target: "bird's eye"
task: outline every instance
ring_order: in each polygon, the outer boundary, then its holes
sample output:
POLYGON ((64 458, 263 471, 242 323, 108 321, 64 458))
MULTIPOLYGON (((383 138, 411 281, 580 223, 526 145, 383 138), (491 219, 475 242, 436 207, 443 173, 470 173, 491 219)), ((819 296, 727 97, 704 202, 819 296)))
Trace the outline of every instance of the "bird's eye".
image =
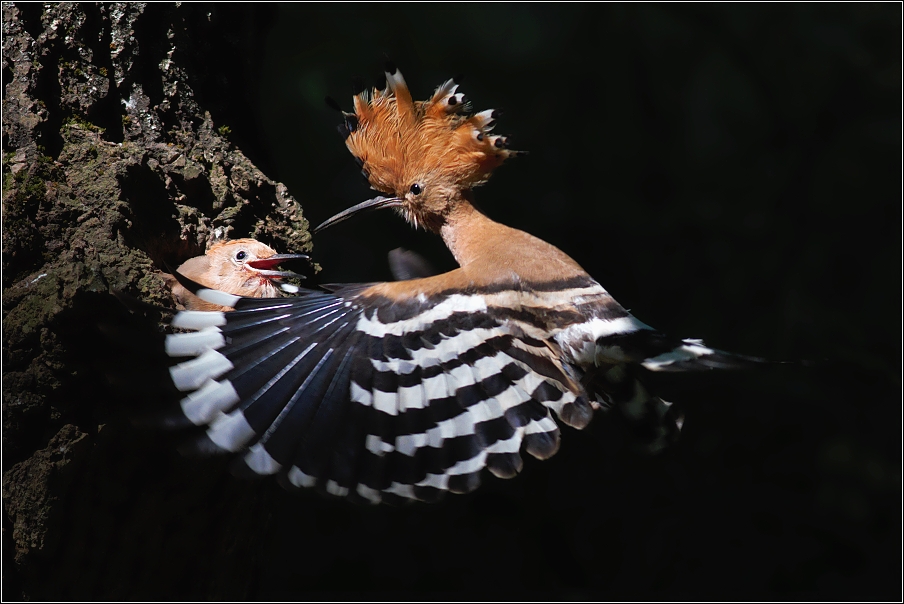
POLYGON ((410 192, 415 195, 419 195, 422 191, 422 189, 420 185, 416 183, 410 186, 410 192))
POLYGON ((247 253, 243 250, 241 250, 236 253, 235 258, 240 261, 245 259, 247 257, 247 253))

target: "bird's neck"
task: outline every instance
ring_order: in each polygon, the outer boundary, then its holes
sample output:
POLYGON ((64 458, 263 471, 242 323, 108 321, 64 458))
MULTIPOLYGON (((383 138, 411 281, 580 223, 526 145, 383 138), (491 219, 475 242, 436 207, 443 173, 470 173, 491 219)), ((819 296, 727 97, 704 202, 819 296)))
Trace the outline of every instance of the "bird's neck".
POLYGON ((440 230, 440 235, 458 263, 471 279, 478 279, 490 282, 509 279, 514 275, 520 279, 540 283, 576 277, 589 278, 579 265, 556 247, 529 234, 493 221, 473 206, 470 191, 466 191, 451 207, 440 230))
POLYGON ((472 203, 473 199, 471 191, 464 191, 459 199, 455 200, 452 210, 448 213, 440 230, 440 235, 460 266, 464 267, 481 258, 484 254, 484 249, 489 241, 494 240, 500 231, 508 228, 490 219, 476 208, 472 203))

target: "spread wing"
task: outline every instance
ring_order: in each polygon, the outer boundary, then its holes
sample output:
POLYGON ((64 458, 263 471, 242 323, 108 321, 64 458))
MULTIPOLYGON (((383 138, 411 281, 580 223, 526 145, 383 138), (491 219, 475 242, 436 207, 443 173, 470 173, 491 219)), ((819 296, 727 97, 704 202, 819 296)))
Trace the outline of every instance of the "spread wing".
POLYGON ((182 412, 193 424, 207 428, 197 445, 202 450, 235 453, 243 470, 262 475, 277 475, 286 487, 316 487, 332 494, 377 502, 396 499, 434 500, 446 492, 466 492, 478 487, 484 466, 499 477, 513 477, 522 467, 521 450, 541 459, 556 453, 560 435, 552 413, 568 424, 581 428, 591 419, 592 407, 571 366, 562 363, 558 345, 529 332, 529 328, 487 301, 492 298, 475 290, 399 301, 368 294, 369 286, 345 286, 328 293, 302 289, 297 297, 277 299, 244 298, 206 289, 179 276, 181 282, 204 300, 236 309, 230 312, 183 311, 175 316, 172 326, 194 331, 167 336, 166 351, 173 357, 192 357, 171 368, 173 383, 187 395, 181 401, 182 412))

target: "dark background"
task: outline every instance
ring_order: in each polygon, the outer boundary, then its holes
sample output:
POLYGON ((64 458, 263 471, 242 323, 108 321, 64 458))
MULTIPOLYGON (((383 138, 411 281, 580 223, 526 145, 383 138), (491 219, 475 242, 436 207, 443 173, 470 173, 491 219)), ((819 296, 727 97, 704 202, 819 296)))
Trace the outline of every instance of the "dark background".
MULTIPOLYGON (((700 337, 718 348, 797 362, 754 373, 676 377, 658 384, 660 393, 687 405, 684 439, 672 450, 651 460, 630 454, 600 420, 584 433, 564 429, 562 450, 549 462, 528 461, 523 475, 511 482, 488 478, 479 492, 434 506, 365 510, 309 497, 280 499, 270 557, 258 567, 261 597, 324 597, 338 589, 376 597, 439 591, 449 598, 738 599, 900 599, 901 67, 900 4, 774 5, 283 5, 273 8, 261 58, 248 69, 250 120, 231 124, 238 144, 268 175, 287 184, 313 224, 372 195, 335 130, 339 117, 322 102, 328 94, 350 110, 352 77, 375 81, 386 55, 399 65, 416 98, 426 98, 440 82, 460 72, 475 109, 505 108, 497 129, 530 155, 509 161, 475 195, 488 216, 548 240, 567 252, 641 320, 681 337, 700 337)), ((322 282, 387 280, 386 251, 401 246, 421 252, 443 270, 455 266, 437 236, 414 231, 390 212, 357 218, 314 237, 322 282)))
MULTIPOLYGON (((627 5, 395 4, 255 5, 209 5, 210 38, 191 41, 203 51, 188 77, 198 103, 265 174, 286 184, 313 224, 372 195, 336 131, 339 116, 322 102, 328 94, 350 109, 352 77, 375 80, 387 55, 398 64, 417 99, 459 72, 475 109, 504 108, 497 130, 530 155, 510 160, 475 195, 488 216, 548 240, 568 253, 641 320, 676 336, 702 338, 713 347, 791 362, 748 373, 648 377, 658 394, 684 404, 687 417, 682 439, 673 449, 653 458, 634 455, 604 416, 582 432, 564 427, 560 453, 544 463, 528 458, 522 475, 507 482, 488 476, 479 491, 434 505, 364 508, 308 492, 290 495, 270 480, 242 483, 216 462, 183 459, 156 435, 112 423, 99 435, 98 461, 72 489, 58 557, 47 559, 46 594, 77 594, 76 599, 370 599, 899 600, 901 596, 901 8, 899 4, 627 5), (234 40, 249 52, 216 56, 234 40), (162 500, 182 514, 153 507, 162 500)), ((365 215, 315 236, 312 255, 324 270, 311 282, 372 281, 390 278, 385 254, 398 246, 419 251, 442 270, 455 266, 437 236, 414 231, 394 214, 365 215)), ((146 11, 152 19, 173 9, 152 3, 146 11)), ((196 18, 203 4, 184 9, 196 18)))

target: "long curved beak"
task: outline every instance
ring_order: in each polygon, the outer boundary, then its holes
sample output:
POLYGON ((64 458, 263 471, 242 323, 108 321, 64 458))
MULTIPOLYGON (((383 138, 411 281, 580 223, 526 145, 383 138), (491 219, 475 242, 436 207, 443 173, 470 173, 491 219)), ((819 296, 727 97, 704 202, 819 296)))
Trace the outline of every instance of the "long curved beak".
POLYGON ((390 198, 378 196, 374 198, 363 202, 345 210, 337 214, 325 221, 315 228, 313 232, 316 233, 328 227, 343 221, 363 211, 374 210, 392 207, 398 207, 403 205, 403 200, 399 198, 390 198))
POLYGON ((266 258, 246 262, 244 265, 262 276, 272 279, 289 278, 305 278, 304 276, 291 271, 287 271, 271 270, 283 261, 301 259, 310 260, 310 257, 304 254, 277 254, 266 258))

